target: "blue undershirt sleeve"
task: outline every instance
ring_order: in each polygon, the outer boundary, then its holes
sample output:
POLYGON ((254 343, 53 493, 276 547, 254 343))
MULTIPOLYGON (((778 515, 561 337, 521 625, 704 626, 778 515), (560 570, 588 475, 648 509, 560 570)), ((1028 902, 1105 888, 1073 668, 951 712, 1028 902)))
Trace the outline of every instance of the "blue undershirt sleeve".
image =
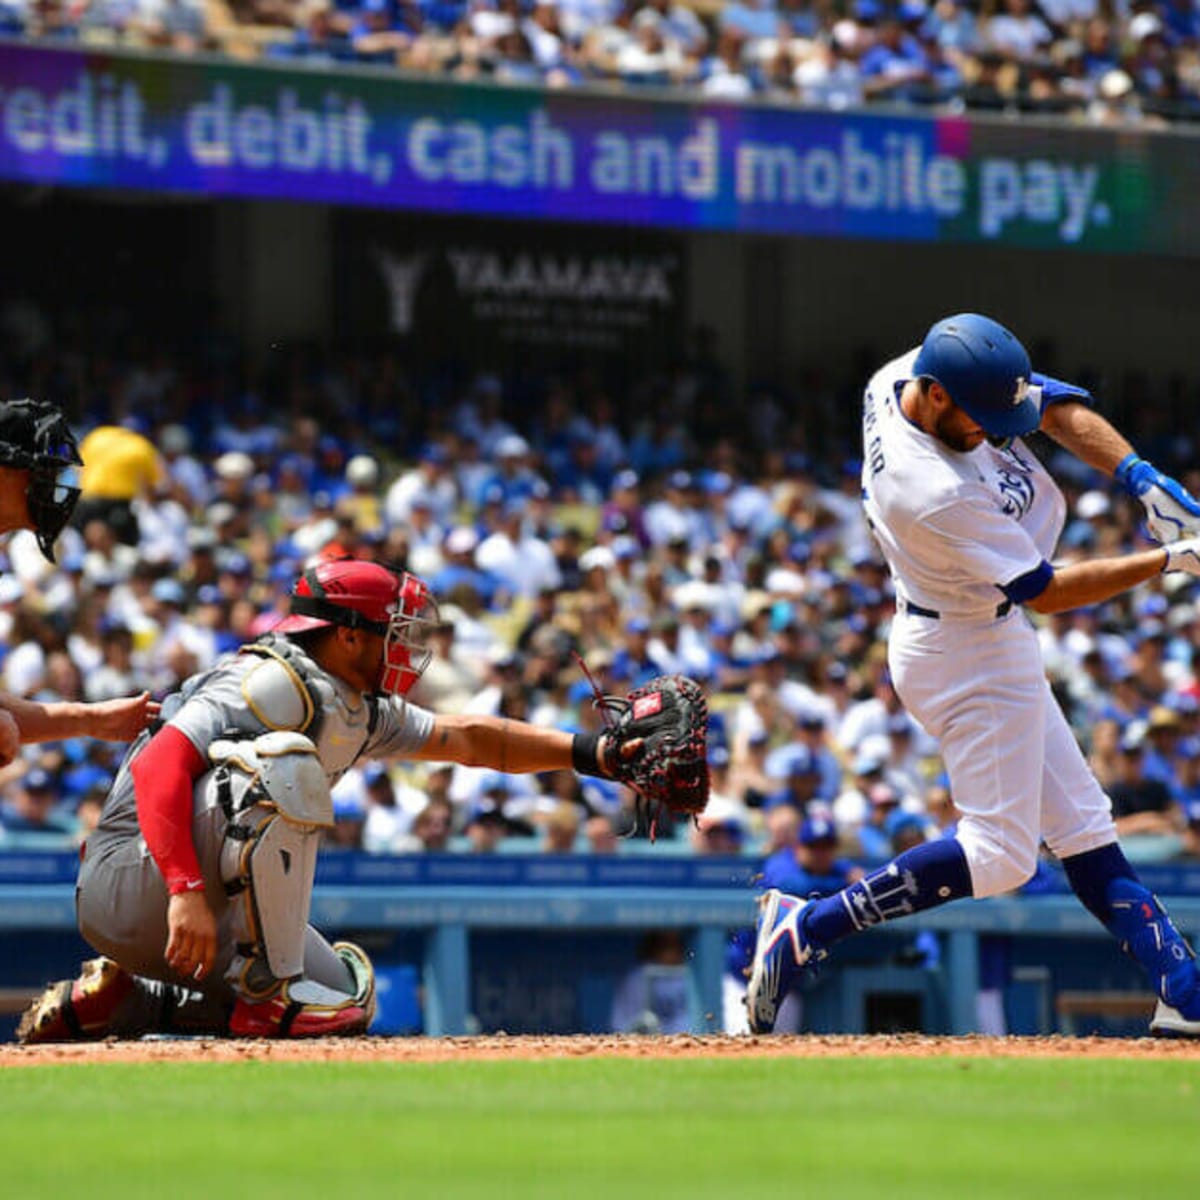
POLYGON ((1071 401, 1083 403, 1090 407, 1094 407, 1094 399, 1087 390, 1077 385, 1048 376, 1038 372, 1031 372, 1030 385, 1039 390, 1039 411, 1044 414, 1047 407, 1056 402, 1071 401))
POLYGON ((1053 567, 1044 559, 1037 567, 1006 584, 997 585, 1008 600, 1014 604, 1023 604, 1040 595, 1048 586, 1054 574, 1053 567))

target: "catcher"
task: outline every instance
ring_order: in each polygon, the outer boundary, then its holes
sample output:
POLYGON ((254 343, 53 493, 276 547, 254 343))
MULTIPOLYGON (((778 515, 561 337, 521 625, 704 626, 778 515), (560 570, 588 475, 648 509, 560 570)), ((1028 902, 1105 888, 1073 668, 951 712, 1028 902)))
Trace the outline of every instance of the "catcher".
POLYGON ((348 942, 330 944, 307 922, 320 832, 334 823, 330 786, 361 757, 442 760, 519 774, 565 768, 623 780, 652 804, 699 812, 708 796, 704 749, 707 712, 700 690, 689 680, 661 679, 621 701, 604 697, 605 713, 620 710, 619 718, 601 734, 572 734, 485 715, 437 715, 404 700, 431 658, 428 636, 437 623, 437 608, 424 581, 370 562, 343 558, 306 571, 292 589, 289 615, 266 637, 227 656, 164 701, 160 723, 132 745, 83 854, 76 893, 80 931, 101 956, 85 964, 79 978, 51 985, 21 1018, 17 1040, 32 1043, 166 1032, 289 1037, 362 1034, 372 1019, 375 1001, 374 967, 362 949, 348 942))

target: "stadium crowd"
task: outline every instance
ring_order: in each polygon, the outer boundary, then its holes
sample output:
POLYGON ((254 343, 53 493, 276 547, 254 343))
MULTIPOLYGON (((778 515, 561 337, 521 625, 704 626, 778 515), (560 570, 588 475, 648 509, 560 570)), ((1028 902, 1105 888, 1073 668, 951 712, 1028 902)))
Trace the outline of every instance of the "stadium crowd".
POLYGON ((457 80, 486 78, 508 83, 565 87, 597 83, 686 89, 707 98, 735 101, 754 99, 835 108, 880 102, 962 109, 1058 114, 1098 125, 1161 124, 1200 117, 1200 9, 1195 0, 802 0, 382 0, 0 0, 0 35, 95 46, 120 45, 307 63, 368 64, 457 80))
MULTIPOLYGON (((712 695, 712 802, 698 828, 659 826, 660 851, 776 856, 774 871, 808 870, 813 845, 861 860, 885 858, 912 839, 940 836, 956 819, 934 744, 906 715, 888 679, 884 645, 893 610, 891 584, 861 516, 856 451, 859 380, 804 379, 804 408, 784 392, 759 388, 740 406, 720 370, 702 355, 614 392, 588 371, 541 378, 413 376, 391 352, 331 355, 280 349, 264 372, 248 377, 220 362, 191 363, 137 345, 79 352, 12 306, 0 321, 0 393, 59 396, 84 436, 84 494, 51 566, 25 532, 9 538, 0 565, 0 688, 23 697, 100 699, 150 689, 160 696, 277 621, 293 580, 314 557, 353 554, 405 565, 430 581, 442 606, 434 657, 413 698, 440 711, 484 710, 577 730, 599 720, 578 655, 603 689, 620 693, 662 672, 699 677, 712 695)), ((1055 689, 1115 806, 1122 835, 1145 858, 1200 854, 1200 611, 1188 576, 1169 576, 1108 604, 1039 622, 1055 689)), ((366 762, 338 784, 336 844, 384 852, 535 850, 633 853, 646 845, 631 829, 631 797, 613 783, 574 776, 510 777, 459 767, 366 762)), ((120 757, 102 742, 32 746, 0 775, 0 845, 67 844, 88 832, 120 757)), ((1092 385, 1146 454, 1196 487, 1192 445, 1171 416, 1191 385, 1132 376, 1114 388, 1092 385)), ((1073 463, 1058 465, 1071 508, 1061 556, 1113 552, 1140 539, 1135 507, 1106 480, 1073 463)))

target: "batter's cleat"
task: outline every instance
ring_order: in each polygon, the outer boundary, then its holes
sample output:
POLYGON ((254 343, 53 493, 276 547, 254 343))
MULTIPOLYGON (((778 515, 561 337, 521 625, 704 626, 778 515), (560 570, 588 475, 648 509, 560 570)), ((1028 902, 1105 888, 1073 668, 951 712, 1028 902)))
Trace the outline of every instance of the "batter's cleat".
POLYGON ((229 1022, 229 1034, 235 1037, 262 1038, 301 1038, 331 1036, 355 1036, 365 1033, 370 1019, 368 1012, 351 996, 306 979, 301 978, 284 982, 276 994, 265 1000, 255 1001, 239 998, 235 1003, 229 1022))
POLYGON ((827 951, 816 948, 806 939, 799 918, 809 902, 772 888, 761 897, 755 948, 745 1001, 751 1033, 764 1034, 773 1031, 780 1004, 806 965, 826 958, 827 951))
POLYGON ((1151 1034, 1155 1036, 1171 1038, 1200 1037, 1200 1020, 1190 1019, 1186 1017, 1177 1009, 1170 1006, 1160 999, 1157 1004, 1149 1026, 1151 1034))
POLYGON ((95 1040, 105 1037, 111 1032, 113 1019, 119 1006, 133 991, 134 979, 111 958, 99 957, 85 963, 78 978, 51 984, 20 1018, 15 1039, 22 1044, 35 1044, 95 1040))
POLYGON ((354 1003, 366 1013, 365 1028, 369 1027, 375 1016, 377 1004, 375 973, 370 958, 362 948, 356 944, 348 941, 340 941, 334 943, 332 948, 346 965, 355 983, 354 1003))

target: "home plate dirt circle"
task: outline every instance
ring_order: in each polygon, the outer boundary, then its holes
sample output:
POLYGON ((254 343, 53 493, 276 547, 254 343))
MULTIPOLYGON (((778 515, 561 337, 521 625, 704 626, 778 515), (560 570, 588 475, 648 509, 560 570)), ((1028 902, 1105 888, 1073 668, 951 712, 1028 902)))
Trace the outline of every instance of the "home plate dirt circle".
POLYGON ((0 1046, 0 1067, 32 1067, 74 1063, 312 1061, 419 1063, 609 1057, 666 1059, 677 1058, 829 1058, 874 1056, 977 1058, 1011 1057, 1184 1059, 1200 1062, 1200 1040, 1122 1039, 1087 1037, 935 1037, 908 1034, 857 1036, 647 1036, 617 1035, 567 1036, 487 1036, 452 1038, 368 1038, 283 1041, 202 1039, 172 1039, 35 1046, 0 1046))

